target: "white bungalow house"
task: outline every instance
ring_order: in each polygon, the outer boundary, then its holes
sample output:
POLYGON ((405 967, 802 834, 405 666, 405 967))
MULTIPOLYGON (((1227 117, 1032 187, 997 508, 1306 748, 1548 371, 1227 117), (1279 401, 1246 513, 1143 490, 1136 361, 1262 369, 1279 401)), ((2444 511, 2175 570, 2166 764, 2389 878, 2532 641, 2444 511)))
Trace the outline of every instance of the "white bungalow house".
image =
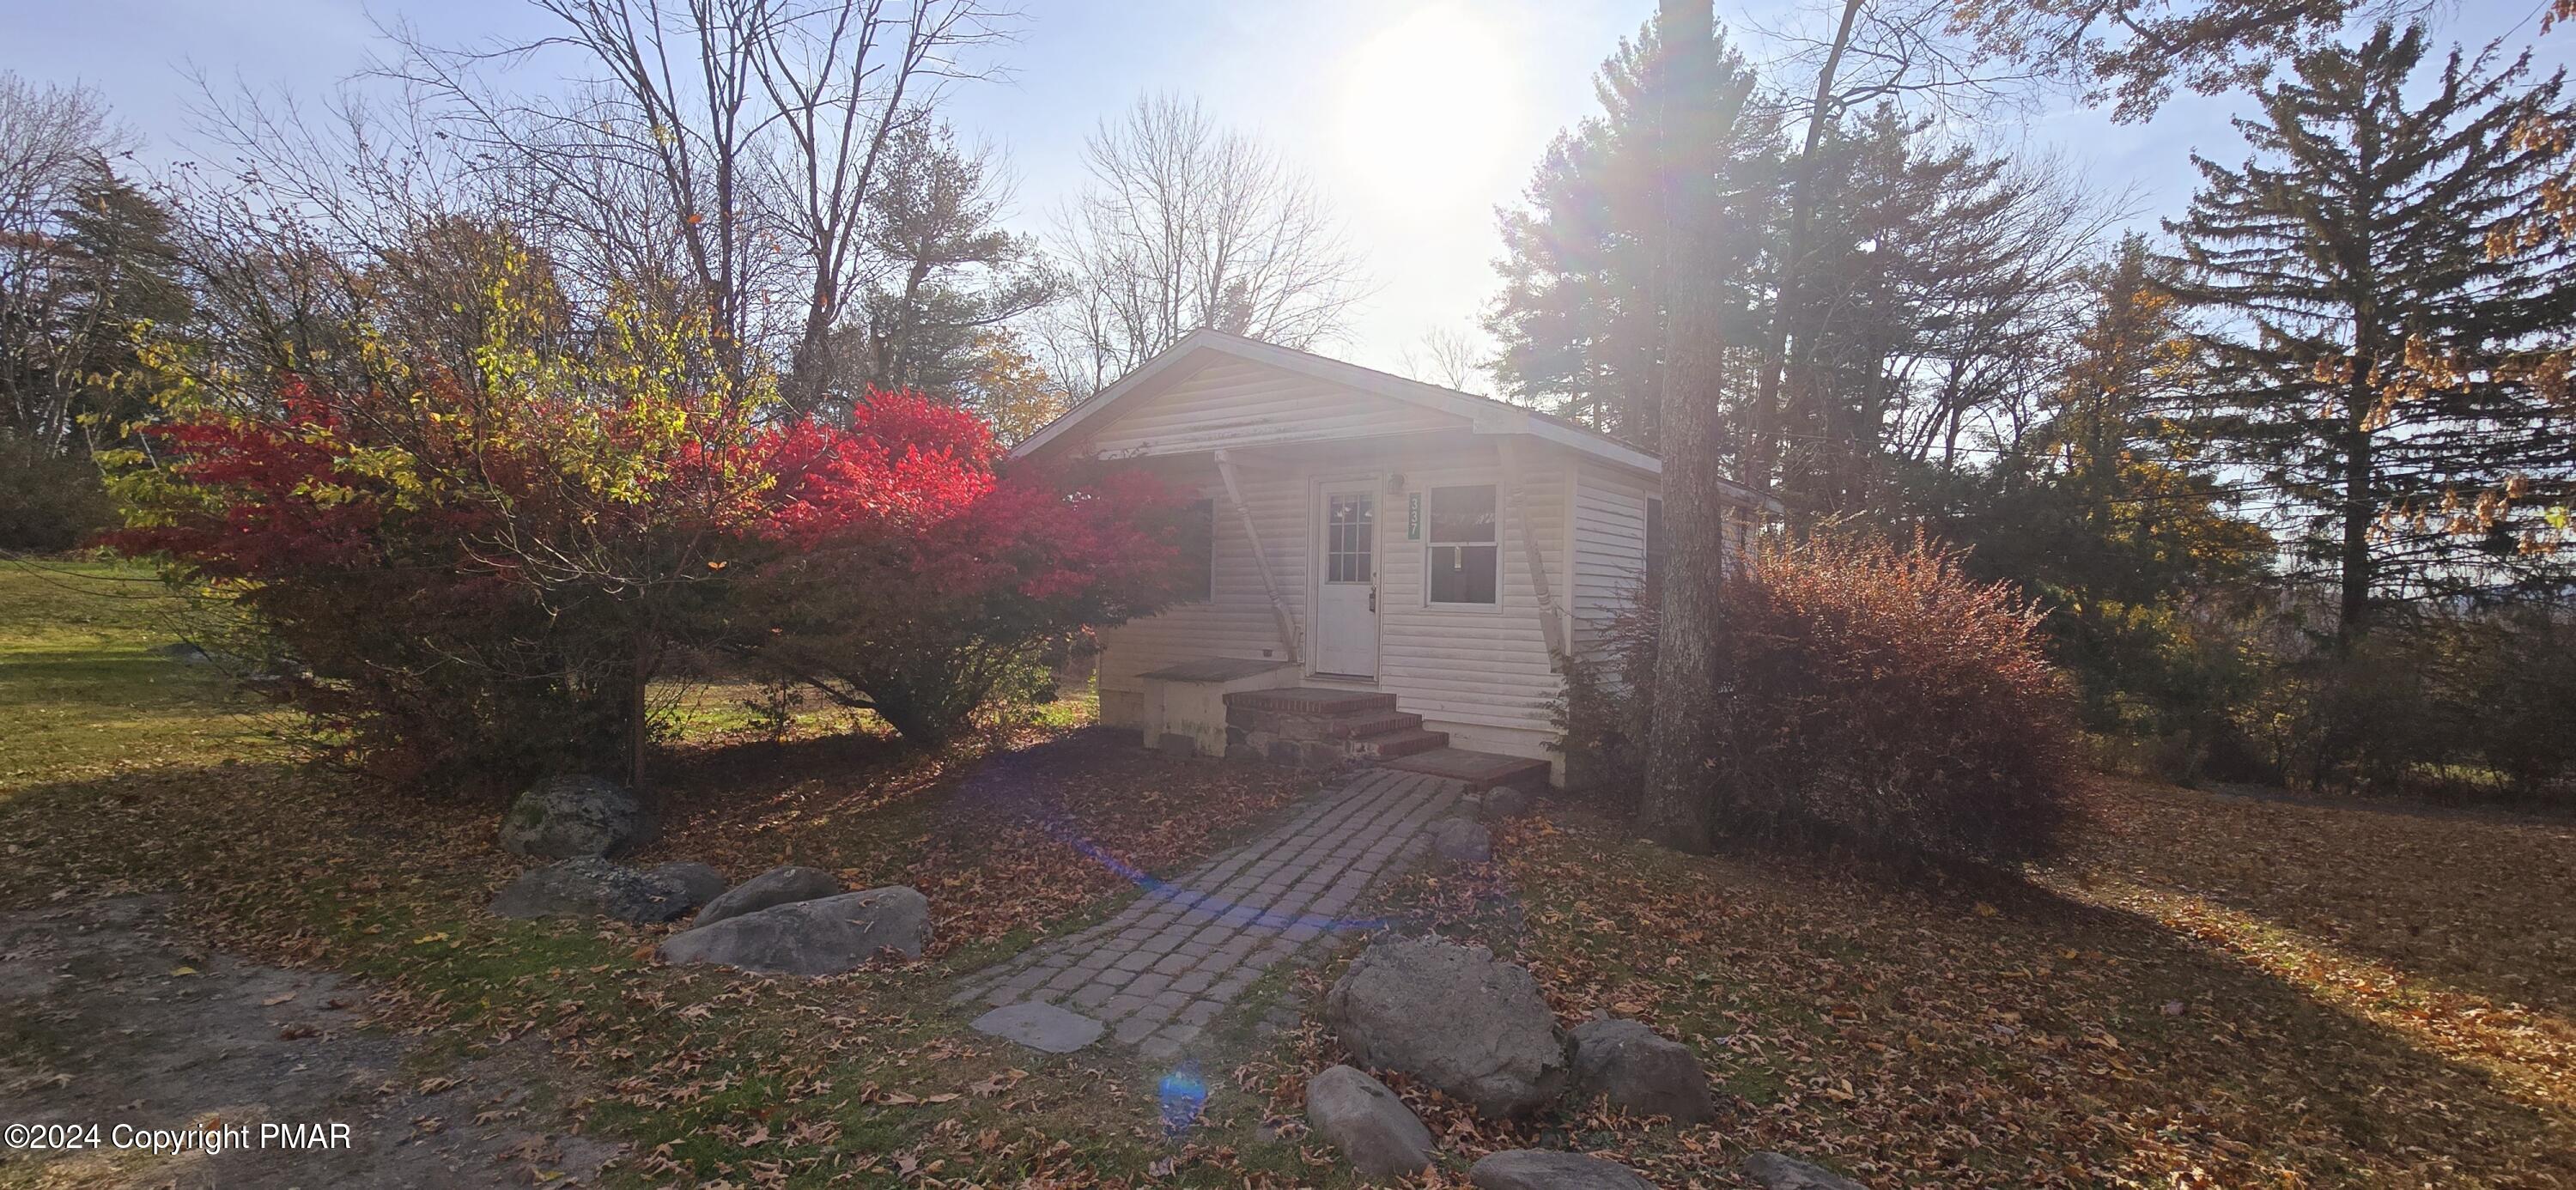
POLYGON ((1193 599, 1103 633, 1098 685, 1103 723, 1142 730, 1149 746, 1186 753, 1248 755, 1310 764, 1355 755, 1486 784, 1564 781, 1554 720, 1567 656, 1583 654, 1618 603, 1631 598, 1657 549, 1660 461, 1651 453, 1528 409, 1233 335, 1197 330, 1013 449, 1014 458, 1089 456, 1130 461, 1201 497, 1205 588, 1193 599))

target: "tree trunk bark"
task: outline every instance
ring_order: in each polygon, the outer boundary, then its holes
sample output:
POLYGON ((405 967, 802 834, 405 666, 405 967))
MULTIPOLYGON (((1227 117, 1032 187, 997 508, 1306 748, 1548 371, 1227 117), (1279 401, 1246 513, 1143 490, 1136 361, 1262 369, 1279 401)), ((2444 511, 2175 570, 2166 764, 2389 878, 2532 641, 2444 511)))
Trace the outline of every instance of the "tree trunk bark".
POLYGON ((1709 0, 1661 0, 1657 19, 1659 42, 1668 55, 1661 99, 1668 113, 1662 222, 1668 314, 1665 333, 1661 409, 1665 522, 1672 548, 1661 584, 1660 635, 1654 675, 1655 702, 1637 829, 1650 841, 1690 852, 1710 848, 1718 719, 1715 639, 1724 571, 1725 501, 1716 447, 1723 348, 1714 246, 1717 125, 1712 5, 1709 0))
POLYGON ((2367 632, 2372 571, 2368 531, 2377 516, 2371 493, 2374 461, 2372 436, 2365 423, 2376 395, 2366 380, 2371 368, 2357 363, 2355 381, 2348 387, 2344 485, 2340 553, 2339 612, 2334 643, 2338 656, 2349 656, 2367 632))

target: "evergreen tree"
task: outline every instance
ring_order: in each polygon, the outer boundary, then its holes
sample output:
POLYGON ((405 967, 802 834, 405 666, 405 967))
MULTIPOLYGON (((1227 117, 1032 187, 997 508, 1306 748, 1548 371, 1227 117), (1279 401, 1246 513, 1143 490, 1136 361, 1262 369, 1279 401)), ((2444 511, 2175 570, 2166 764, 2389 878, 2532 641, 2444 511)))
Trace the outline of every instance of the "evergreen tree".
MULTIPOLYGON (((1525 192, 1527 206, 1501 215, 1505 254, 1496 264, 1505 286, 1484 324, 1503 346, 1494 371, 1502 395, 1653 449, 1660 444, 1658 376, 1665 311, 1656 272, 1664 247, 1657 238, 1665 140, 1652 90, 1669 56, 1653 24, 1606 58, 1595 77, 1602 111, 1554 139, 1525 192)), ((1715 250, 1727 342, 1749 342, 1762 300, 1763 223, 1773 216, 1780 152, 1774 113, 1756 102, 1757 77, 1717 28, 1711 42, 1719 200, 1726 221, 1715 250)))
POLYGON ((912 124, 891 137, 882 180, 869 200, 864 241, 880 261, 867 287, 857 319, 841 335, 857 339, 858 356, 836 380, 835 388, 913 388, 944 401, 959 401, 985 363, 984 338, 1037 309, 1055 296, 1037 241, 1000 227, 1008 192, 989 156, 961 148, 947 127, 912 124))
POLYGON ((2142 236, 2126 236, 2110 260, 2081 273, 2087 307, 2040 421, 1987 477, 1981 499, 1947 531, 1973 547, 1969 564, 1984 576, 2010 579, 2046 602, 2053 655, 2078 678, 2095 728, 2153 733, 2188 730, 2205 742, 2217 732, 2223 683, 2242 675, 2224 662, 2225 645, 2194 623, 2188 613, 2201 604, 2228 611, 2262 571, 2272 543, 2262 527, 2242 516, 2187 417, 2204 372, 2181 307, 2166 290, 2172 267, 2152 256, 2142 236))
POLYGON ((2569 247, 2519 257, 2488 252, 2486 232, 2529 218, 2540 199, 2527 184, 2541 157, 2514 132, 2532 122, 2565 121, 2560 74, 2529 84, 2526 59, 2496 69, 2456 52, 2424 78, 2425 31, 2381 26, 2358 48, 2329 48, 2298 59, 2295 76, 2260 93, 2261 117, 2236 121, 2254 156, 2235 169, 2195 156, 2203 184, 2184 219, 2170 224, 2187 268, 2173 290, 2211 315, 2202 339, 2212 356, 2213 430, 2242 464, 2286 501, 2295 572, 2335 591, 2337 648, 2347 652, 2385 612, 2411 603, 2565 587, 2571 558, 2562 538, 2541 531, 2534 508, 2565 503, 2576 481, 2576 431, 2516 376, 2446 371, 2443 359, 2480 358, 2562 340, 2576 325, 2576 287, 2564 283, 2569 247))

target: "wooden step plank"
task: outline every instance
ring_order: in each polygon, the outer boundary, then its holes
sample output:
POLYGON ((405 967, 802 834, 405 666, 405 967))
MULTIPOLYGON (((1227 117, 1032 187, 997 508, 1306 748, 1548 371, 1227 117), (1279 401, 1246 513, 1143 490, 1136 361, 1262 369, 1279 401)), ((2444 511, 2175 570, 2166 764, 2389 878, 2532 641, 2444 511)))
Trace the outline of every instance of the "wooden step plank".
POLYGON ((1537 791, 1547 787, 1550 764, 1546 761, 1450 747, 1444 747, 1379 762, 1382 767, 1457 779, 1477 790, 1508 786, 1537 791))
POLYGON ((1421 729, 1417 727, 1359 737, 1350 740, 1353 751, 1359 755, 1390 759, 1425 753, 1448 747, 1450 740, 1448 733, 1421 729))

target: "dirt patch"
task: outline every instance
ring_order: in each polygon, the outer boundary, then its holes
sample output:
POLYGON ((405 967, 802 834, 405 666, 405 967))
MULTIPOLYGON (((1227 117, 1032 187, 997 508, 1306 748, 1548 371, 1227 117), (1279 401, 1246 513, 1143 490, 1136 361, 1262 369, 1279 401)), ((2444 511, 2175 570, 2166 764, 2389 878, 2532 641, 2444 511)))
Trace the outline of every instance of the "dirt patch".
POLYGON ((165 927, 166 897, 121 897, 0 915, 0 1124, 98 1128, 99 1149, 0 1148, 0 1185, 395 1185, 494 1186, 593 1181, 618 1146, 569 1132, 533 1056, 509 1050, 464 1062, 434 1063, 411 1041, 369 1026, 364 989, 331 973, 263 966, 192 946, 165 927), (176 1154, 114 1148, 119 1124, 135 1129, 248 1128, 242 1146, 211 1155, 197 1145, 176 1154), (263 1125, 321 1125, 322 1148, 285 1148, 284 1137, 262 1138, 263 1125), (331 1125, 346 1125, 345 1139, 332 1143, 331 1125))

